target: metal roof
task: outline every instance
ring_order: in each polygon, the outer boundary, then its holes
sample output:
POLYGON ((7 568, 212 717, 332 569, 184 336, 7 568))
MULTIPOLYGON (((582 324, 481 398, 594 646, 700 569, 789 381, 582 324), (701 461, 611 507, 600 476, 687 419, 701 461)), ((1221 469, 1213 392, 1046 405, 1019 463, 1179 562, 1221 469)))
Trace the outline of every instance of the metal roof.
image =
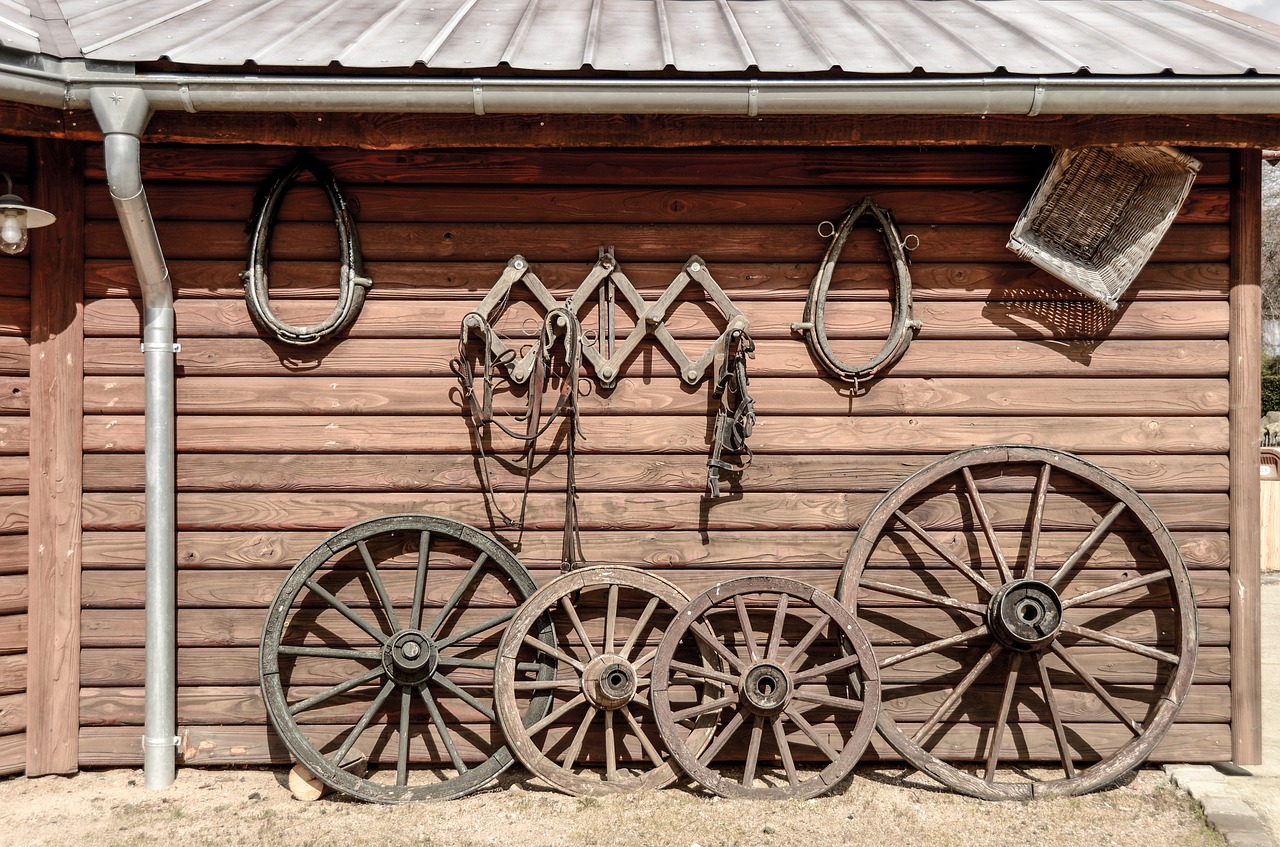
POLYGON ((638 72, 803 74, 831 72, 878 77, 919 73, 942 75, 1037 75, 1202 76, 1280 75, 1280 27, 1198 0, 133 0, 0 0, 0 43, 14 51, 133 64, 169 61, 179 66, 242 70, 246 68, 405 70, 416 66, 451 71, 638 72))

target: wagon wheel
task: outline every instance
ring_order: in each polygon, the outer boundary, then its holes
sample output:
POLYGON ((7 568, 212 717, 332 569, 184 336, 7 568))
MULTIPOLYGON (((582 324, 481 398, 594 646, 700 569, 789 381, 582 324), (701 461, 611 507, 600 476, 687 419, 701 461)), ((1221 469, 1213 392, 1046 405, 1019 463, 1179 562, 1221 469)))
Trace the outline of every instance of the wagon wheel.
MULTIPOLYGON (((260 654, 261 687, 270 720, 294 758, 331 787, 361 799, 385 803, 459 797, 482 786, 510 765, 513 757, 497 731, 491 681, 502 628, 537 586, 517 559, 491 537, 470 526, 437 516, 407 514, 380 517, 350 526, 327 539, 293 568, 275 596, 263 633, 260 654), (364 779, 339 766, 359 753, 377 770, 364 779)), ((546 662, 520 664, 519 673, 547 680, 554 676, 554 666, 546 662)), ((530 714, 540 717, 550 705, 546 696, 530 704, 530 714)), ((550 625, 537 625, 538 638, 555 643, 550 625)))
POLYGON ((851 613, 829 596, 801 582, 773 577, 748 577, 720 584, 700 594, 681 612, 660 643, 653 672, 652 695, 659 730, 678 764, 703 786, 724 797, 812 798, 826 791, 850 772, 871 738, 880 704, 880 687, 871 646, 851 613), (688 724, 713 711, 718 716, 712 740, 703 749, 686 743, 688 724), (680 660, 680 653, 696 645, 711 649, 721 661, 719 670, 680 660), (708 680, 721 684, 724 694, 709 702, 690 705, 688 689, 708 680))
POLYGON ((1025 799, 1048 794, 1081 794, 1113 782, 1146 759, 1171 724, 1191 684, 1197 645, 1196 613, 1188 574, 1174 540, 1148 504, 1127 485, 1082 459, 1046 447, 994 446, 961 451, 926 467, 903 482, 879 503, 859 532, 842 573, 838 597, 884 645, 876 652, 886 700, 878 728, 896 751, 917 768, 962 794, 989 799, 1025 799), (1045 761, 1049 773, 999 767, 1014 758, 1045 761))
MULTIPOLYGON (((521 762, 550 785, 571 794, 600 794, 666 786, 679 776, 655 727, 649 693, 656 642, 689 598, 671 583, 640 570, 626 567, 592 567, 565 574, 538 590, 509 624, 501 642, 495 684, 497 711, 503 732, 521 762), (558 676, 550 680, 520 680, 517 670, 521 663, 536 662, 539 658, 557 660, 558 676), (541 643, 533 629, 549 617, 559 635, 556 646, 541 643), (552 697, 552 710, 531 699, 544 692, 552 697)), ((686 743, 699 748, 709 740, 711 727, 706 721, 694 728, 686 743)), ((708 682, 707 688, 719 692, 716 683, 708 682)))

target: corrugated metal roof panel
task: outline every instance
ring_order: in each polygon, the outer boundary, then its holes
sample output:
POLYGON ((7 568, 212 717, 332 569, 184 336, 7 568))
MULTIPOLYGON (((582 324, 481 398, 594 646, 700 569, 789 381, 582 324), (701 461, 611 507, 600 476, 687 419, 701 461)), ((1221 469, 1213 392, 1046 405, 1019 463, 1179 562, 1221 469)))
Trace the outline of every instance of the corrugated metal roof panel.
MULTIPOLYGON (((1280 74, 1280 28, 1265 24, 1256 29, 1205 8, 1199 0, 134 0, 61 0, 68 27, 86 58, 134 63, 167 59, 180 64, 205 66, 324 67, 334 63, 353 68, 407 69, 418 63, 436 69, 472 72, 501 68, 565 73, 590 68, 614 72, 674 70, 687 73, 760 73, 789 75, 830 71, 881 76, 922 72, 947 75, 1013 74, 1201 75, 1280 74)), ((0 43, 24 50, 54 51, 38 37, 21 0, 0 0, 0 43)))

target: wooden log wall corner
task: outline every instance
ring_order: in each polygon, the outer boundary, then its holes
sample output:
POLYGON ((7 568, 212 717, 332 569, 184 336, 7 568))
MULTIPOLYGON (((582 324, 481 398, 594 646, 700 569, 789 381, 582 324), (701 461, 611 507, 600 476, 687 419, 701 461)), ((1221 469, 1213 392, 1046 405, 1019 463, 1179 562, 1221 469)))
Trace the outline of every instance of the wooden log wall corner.
POLYGON ((30 635, 28 674, 27 774, 31 776, 74 772, 78 767, 82 466, 84 204, 82 147, 78 144, 43 140, 36 143, 37 169, 34 183, 36 203, 59 217, 55 230, 43 230, 32 237, 31 424, 30 635))
MULTIPOLYGON (((28 253, 17 256, 0 256, 0 776, 23 772, 27 762, 27 684, 29 531, 30 349, 31 323, 30 282, 30 259, 28 253)), ((31 145, 21 140, 0 138, 0 169, 12 175, 17 190, 30 197, 31 145)))
POLYGON ((1261 155, 1259 150, 1236 151, 1233 158, 1230 307, 1231 311, 1230 359, 1231 540, 1232 762, 1244 766, 1262 763, 1261 662, 1261 522, 1258 472, 1259 462, 1261 387, 1261 155))
MULTIPOLYGON (((360 207, 361 244, 375 287, 347 337, 307 353, 272 343, 257 330, 243 302, 244 227, 258 182, 292 156, 280 148, 146 146, 143 175, 173 276, 178 326, 178 716, 186 764, 284 762, 288 753, 268 728, 257 681, 257 650, 269 603, 289 568, 332 531, 359 520, 398 511, 426 511, 489 527, 467 423, 450 370, 459 325, 519 248, 558 299, 570 294, 605 243, 629 257, 628 274, 643 297, 656 297, 695 251, 716 269, 716 279, 750 320, 758 351, 750 375, 761 423, 752 436, 756 459, 732 498, 704 504, 707 397, 682 385, 674 366, 659 354, 635 357, 610 391, 585 394, 577 478, 585 558, 652 569, 691 595, 736 576, 776 572, 833 593, 855 531, 884 493, 919 468, 956 449, 996 443, 1036 443, 1081 454, 1139 490, 1169 527, 1189 567, 1200 618, 1201 646, 1187 702, 1154 758, 1221 762, 1232 757, 1229 358, 1232 159, 1227 151, 1193 151, 1205 166, 1172 231, 1115 313, 1094 312, 1078 294, 1014 258, 1003 245, 1048 161, 1047 151, 1027 148, 785 148, 466 149, 456 140, 432 152, 327 150, 320 154, 360 207), (912 256, 919 335, 896 366, 856 398, 822 372, 789 325, 798 319, 825 244, 816 227, 869 193, 922 241, 912 256)), ((137 347, 137 282, 91 146, 86 196, 83 605, 80 764, 137 764, 143 711, 142 360, 137 347)), ((337 250, 324 194, 304 183, 285 200, 273 243, 273 287, 282 319, 301 322, 330 313, 337 250)), ((827 325, 837 353, 854 361, 878 351, 891 316, 889 267, 877 234, 861 230, 851 237, 833 285, 827 325)), ((558 574, 565 463, 553 458, 535 476, 520 558, 541 585, 558 574)), ((885 655, 938 624, 928 609, 891 601, 867 628, 874 648, 885 655)), ((680 301, 668 324, 676 340, 707 343, 717 334, 697 301, 680 301)), ((1044 533, 1040 549, 1067 556, 1096 516, 1087 509, 1044 533)), ((1031 713, 1020 755, 1054 757, 1053 729, 1031 713)), ((1111 664, 1099 656, 1094 671, 1119 685, 1151 675, 1141 656, 1111 664)), ((1113 728, 1088 707, 1066 718, 1072 737, 1106 739, 1113 728)), ((1129 636, 1156 641, 1165 623, 1149 606, 1129 610, 1129 636)), ((1090 557, 1093 569, 1126 567, 1127 543, 1121 538, 1090 557)), ((958 751, 977 752, 991 727, 965 725, 949 741, 958 751)), ((1024 517, 994 490, 1000 533, 1014 533, 1024 517)), ((495 468, 497 495, 515 503, 523 481, 495 468)), ((456 701, 449 712, 479 735, 495 729, 456 701)), ((534 309, 515 297, 507 335, 518 336, 534 309)), ((935 514, 939 530, 954 529, 955 509, 935 514)), ((520 445, 495 439, 494 452, 519 456, 520 445)), ((907 560, 891 552, 877 567, 902 568, 907 560)), ((881 740, 872 740, 872 757, 894 756, 881 740)), ((495 400, 495 411, 516 408, 517 396, 495 400)))

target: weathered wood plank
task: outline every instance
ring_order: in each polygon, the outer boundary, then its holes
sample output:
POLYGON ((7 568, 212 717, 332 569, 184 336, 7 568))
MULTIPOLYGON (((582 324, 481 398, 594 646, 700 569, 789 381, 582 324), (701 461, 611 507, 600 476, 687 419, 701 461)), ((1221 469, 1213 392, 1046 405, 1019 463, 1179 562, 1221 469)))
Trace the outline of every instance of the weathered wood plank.
MULTIPOLYGON (((180 608, 255 608, 268 605, 283 581, 278 571, 184 570, 177 577, 176 598, 180 608)), ((82 578, 82 595, 84 608, 107 609, 144 608, 146 575, 142 571, 84 570, 82 578)), ((868 579, 890 579, 898 585, 978 604, 986 599, 963 577, 938 565, 917 570, 867 570, 868 579)), ((1227 575, 1221 571, 1194 571, 1191 582, 1197 608, 1226 608, 1230 600, 1227 575)), ((759 574, 759 569, 746 562, 738 569, 682 571, 679 575, 682 588, 692 595, 727 580, 759 574)), ((1169 603, 1168 584, 1160 583, 1100 600, 1089 608, 1161 606, 1169 603)), ((1083 593, 1113 585, 1131 576, 1127 571, 1093 569, 1079 574, 1062 586, 1062 599, 1067 600, 1083 593)), ((834 596, 840 572, 833 569, 796 568, 787 570, 787 575, 834 596)), ((368 608, 371 602, 367 583, 354 573, 350 582, 332 584, 329 589, 351 608, 368 608)), ((386 572, 382 578, 391 600, 408 608, 415 578, 412 570, 386 572)), ((909 606, 913 603, 865 589, 859 593, 859 608, 909 606)), ((441 607, 453 590, 455 581, 429 580, 424 597, 430 607, 441 607)), ((479 586, 468 601, 478 605, 505 599, 505 590, 495 584, 479 586)), ((549 582, 556 574, 547 569, 532 572, 540 583, 549 582)))
MULTIPOLYGON (((1076 417, 866 417, 802 416, 758 419, 750 444, 755 453, 947 453, 968 447, 1006 443, 1032 444, 1081 453, 1225 453, 1228 423, 1221 417, 1076 417)), ((175 430, 179 452, 264 452, 385 453, 402 451, 406 443, 416 444, 423 453, 468 453, 475 437, 469 421, 460 415, 426 416, 308 416, 302 417, 178 416, 175 430), (252 427, 253 440, 246 439, 246 427, 252 427)), ((710 443, 707 416, 667 417, 598 417, 585 422, 577 450, 582 454, 619 453, 704 454, 710 443)), ((87 415, 84 419, 85 452, 142 451, 145 424, 141 416, 87 415)), ((486 446, 488 452, 523 454, 525 445, 498 431, 486 446)), ((559 442, 566 424, 556 422, 544 437, 546 445, 559 442)))
MULTIPOLYGON (((257 647, 260 641, 266 609, 179 609, 176 628, 179 647, 257 647)), ((944 633, 956 632, 955 623, 946 613, 931 609, 903 609, 886 613, 878 609, 866 609, 862 623, 873 645, 902 646, 915 644, 912 638, 920 630, 944 633)), ((143 647, 145 630, 143 610, 90 610, 83 612, 81 644, 85 647, 143 647)), ((1121 622, 1108 625, 1108 632, 1143 643, 1159 643, 1170 638, 1175 622, 1170 614, 1148 609, 1135 610, 1121 622)), ((1227 645, 1229 636, 1229 615, 1226 609, 1205 609, 1199 616, 1201 643, 1205 647, 1227 645)), ((1093 615, 1070 609, 1065 617, 1070 621, 1087 623, 1093 615)), ((463 615, 461 620, 477 620, 476 616, 463 615)), ((0 618, 1 627, 12 618, 0 618)), ((477 614, 489 614, 487 610, 478 610, 477 614)))
POLYGON ((26 535, 30 526, 29 514, 30 504, 30 498, 26 495, 2 495, 0 499, 0 535, 26 535))
POLYGON ((0 775, 6 775, 20 773, 26 768, 26 738, 24 733, 19 733, 12 735, 0 736, 0 775))
POLYGON ((0 573, 6 574, 27 573, 29 550, 29 543, 26 534, 19 535, 0 535, 0 573))
MULTIPOLYGON (((996 302, 948 301, 922 303, 915 308, 915 317, 924 323, 917 336, 922 340, 959 339, 1079 339, 1105 337, 1111 339, 1164 339, 1227 338, 1228 304, 1172 301, 1130 302, 1116 312, 1077 306, 1069 310, 1040 302, 996 302)), ((476 300, 414 301, 369 301, 347 338, 457 338, 464 317, 477 307, 476 300)), ((257 337, 260 333, 242 300, 225 301, 194 300, 176 303, 177 334, 181 337, 257 337)), ((825 311, 828 336, 833 339, 883 339, 890 323, 891 305, 886 302, 864 303, 834 302, 825 311)), ((115 298, 90 301, 85 308, 85 333, 94 337, 138 337, 141 311, 140 302, 115 298)), ((749 321, 753 339, 791 339, 791 321, 799 319, 803 306, 798 302, 791 311, 780 309, 775 301, 734 301, 749 321)), ((721 321, 694 303, 683 303, 668 312, 663 324, 679 339, 714 339, 722 332, 721 321)), ((328 303, 283 300, 272 303, 276 315, 288 324, 299 325, 322 321, 333 307, 328 303)), ((505 337, 519 338, 530 320, 540 320, 542 310, 514 303, 494 326, 505 337)), ((630 332, 632 326, 619 318, 619 338, 630 332)))
POLYGON ((28 492, 29 474, 29 457, 21 455, 16 456, 0 456, 0 494, 22 494, 28 492))
POLYGON ((0 696, 0 735, 5 735, 20 732, 27 730, 28 718, 28 696, 24 693, 0 696))
MULTIPOLYGON (((1046 341, 982 341, 915 342, 893 369, 894 377, 982 377, 993 379, 1008 377, 1225 377, 1229 358, 1227 342, 1219 340, 1157 341, 1133 340, 1046 341)), ((457 354, 456 341, 403 339, 350 339, 313 349, 286 348, 258 339, 183 339, 176 357, 179 377, 190 375, 244 376, 285 375, 304 370, 311 376, 350 375, 431 377, 452 375, 448 364, 457 354)), ((818 368, 804 343, 797 341, 761 341, 749 368, 750 376, 812 376, 818 368)), ((136 341, 98 338, 85 340, 85 370, 91 375, 133 375, 142 373, 143 358, 136 341)), ((633 360, 622 367, 622 378, 661 378, 676 375, 675 366, 646 342, 633 360)), ((864 361, 880 350, 880 341, 846 341, 833 344, 836 354, 849 361, 864 361)))
MULTIPOLYGON (((843 567, 853 536, 846 531, 719 532, 713 536, 694 531, 639 531, 623 532, 583 531, 581 541, 586 560, 661 569, 690 567, 727 568, 749 561, 762 568, 818 567, 843 567)), ((327 532, 288 532, 182 531, 176 538, 177 561, 182 568, 290 568, 329 536, 327 532)), ((89 532, 83 534, 84 564, 96 568, 129 568, 143 565, 146 540, 142 532, 112 531, 89 532)), ((1189 569, 1223 569, 1227 568, 1228 533, 1204 532, 1179 532, 1172 535, 1189 569)), ((1131 562, 1146 563, 1154 555, 1147 542, 1128 534, 1111 533, 1090 553, 1088 565, 1127 567, 1131 562)), ((522 535, 518 552, 521 561, 529 567, 559 565, 562 540, 561 533, 528 531, 522 535)), ((1040 548, 1045 556, 1069 554, 1078 543, 1078 535, 1045 531, 1040 548)), ((902 562, 902 554, 888 545, 879 545, 869 560, 875 564, 902 562)), ((1012 549, 1023 536, 996 533, 1003 546, 1012 549)))
MULTIPOLYGON (((912 263, 914 300, 1046 300, 1089 303, 1083 294, 1028 264, 1016 262, 1010 258, 997 263, 912 263)), ((482 298, 501 274, 508 256, 499 261, 474 263, 450 262, 366 262, 366 271, 375 282, 368 294, 369 302, 380 300, 482 298)), ((1225 300, 1228 295, 1228 264, 1150 262, 1121 297, 1124 302, 1151 299, 1225 300)), ((817 270, 817 255, 799 263, 718 263, 713 270, 716 281, 735 296, 759 299, 792 299, 802 295, 817 270)), ((246 268, 247 256, 236 260, 172 260, 168 261, 177 299, 244 297, 239 273, 246 268)), ((269 270, 274 297, 333 299, 337 275, 330 261, 273 261, 269 270)), ((891 271, 886 263, 862 264, 842 260, 834 270, 830 301, 885 299, 892 288, 891 271)), ((86 296, 91 297, 141 297, 135 273, 128 259, 94 259, 86 262, 86 296)), ((653 264, 641 255, 626 263, 625 273, 645 298, 654 300, 678 274, 682 263, 653 264)), ((538 278, 562 301, 574 291, 595 259, 571 263, 538 263, 538 278)))
POLYGON ((30 297, 30 274, 28 261, 24 256, 6 260, 6 273, 0 277, 0 297, 25 299, 30 297))
MULTIPOLYGON (((815 494, 747 493, 738 498, 707 504, 700 494, 656 493, 642 494, 583 493, 579 499, 578 514, 582 529, 637 530, 856 529, 880 499, 880 494, 859 492, 815 494)), ((208 529, 280 530, 285 529, 339 529, 361 519, 393 513, 418 511, 445 515, 478 526, 490 525, 485 499, 480 494, 268 494, 223 492, 178 494, 177 521, 179 530, 208 529)), ((1171 530, 1227 529, 1228 503, 1225 495, 1191 494, 1150 494, 1146 499, 1171 530)), ((84 529, 142 529, 143 498, 138 494, 86 493, 84 497, 84 529)), ((1090 530, 1111 502, 1093 498, 1078 500, 1074 497, 1046 506, 1045 528, 1090 530)), ((911 513, 926 529, 964 528, 964 505, 954 498, 935 498, 911 513)), ((563 523, 563 495, 531 493, 526 520, 526 529, 559 529, 563 523)), ((1026 497, 994 494, 983 498, 997 528, 1023 528, 1028 514, 1026 497)))
MULTIPOLYGON (((1189 378, 1176 380, 1068 378, 887 378, 876 381, 854 397, 847 384, 815 377, 752 377, 749 387, 759 415, 922 414, 1023 415, 1044 412, 1062 415, 1107 415, 1123 408, 1127 414, 1178 415, 1218 415, 1226 413, 1227 380, 1189 378)), ((176 402, 178 414, 435 414, 457 412, 463 407, 456 378, 259 376, 253 378, 190 376, 177 383, 176 402)), ((706 414, 709 406, 708 388, 702 385, 691 387, 676 379, 622 378, 609 391, 594 387, 578 397, 582 415, 619 414, 706 414)), ((142 377, 92 376, 85 379, 85 412, 92 414, 142 414, 144 390, 142 377)), ((497 386, 493 410, 505 415, 523 411, 529 401, 497 386)))
POLYGON ((0 376, 28 377, 30 370, 30 341, 26 338, 0 335, 0 376))
MULTIPOLYGON (((485 224, 459 222, 444 224, 363 223, 359 229, 362 254, 372 261, 505 261, 518 252, 535 264, 549 261, 594 262, 599 244, 614 246, 624 269, 631 258, 682 263, 694 254, 704 257, 713 276, 717 262, 770 261, 815 261, 827 247, 815 224, 739 224, 732 227, 712 224, 564 224, 522 223, 485 224)), ((922 262, 998 262, 1008 260, 1008 225, 954 224, 917 226, 920 244, 912 256, 922 262)), ((245 256, 244 225, 230 222, 157 221, 157 233, 174 259, 239 259, 245 256)), ((1229 228, 1222 225, 1201 224, 1173 226, 1152 255, 1157 261, 1210 262, 1229 259, 1229 228)), ((337 259, 337 247, 332 224, 279 222, 273 232, 271 257, 289 260, 337 259)), ((105 221, 87 221, 85 227, 85 254, 92 258, 122 258, 129 255, 119 226, 105 221)), ((849 236, 843 255, 850 261, 884 261, 885 253, 879 234, 859 227, 849 236)))
POLYGON ((0 656, 0 694, 11 694, 25 692, 28 666, 27 657, 25 653, 0 656))
MULTIPOLYGON (((544 188, 532 186, 463 186, 435 185, 427 188, 369 183, 344 186, 344 195, 357 205, 359 222, 472 222, 496 220, 515 222, 553 222, 808 223, 837 218, 861 196, 847 188, 736 188, 701 186, 694 191, 675 188, 544 188)), ((1014 222, 1027 203, 1026 189, 977 186, 961 189, 937 187, 925 190, 887 186, 874 192, 875 203, 892 211, 899 225, 1014 222)), ((252 187, 200 182, 157 182, 148 188, 148 203, 157 220, 247 220, 254 214, 252 187)), ((1195 185, 1177 217, 1179 223, 1224 223, 1229 220, 1229 192, 1224 188, 1195 185)), ((280 205, 279 220, 329 221, 332 216, 328 202, 318 186, 303 183, 290 190, 280 205)), ((113 220, 116 214, 107 191, 91 190, 86 194, 87 218, 113 220)))
MULTIPOLYGON (((176 670, 179 689, 196 686, 259 686, 259 650, 255 647, 184 647, 178 650, 176 670)), ((97 687, 141 688, 144 684, 145 649, 141 647, 113 647, 109 648, 86 648, 82 654, 82 690, 97 687)), ((1151 685, 1162 672, 1155 661, 1131 654, 1120 654, 1110 648, 1078 647, 1071 653, 1102 682, 1109 685, 1151 685)), ((937 680, 946 676, 963 675, 966 665, 951 656, 931 655, 899 664, 882 671, 882 679, 886 684, 901 685, 937 680)), ((1197 686, 1219 686, 1229 683, 1230 663, 1229 649, 1221 646, 1201 647, 1192 678, 1197 686)), ((351 664, 317 660, 296 666, 293 679, 299 684, 332 685, 351 678, 351 664)), ((875 649, 880 658, 887 658, 899 650, 894 646, 881 646, 875 649)))
POLYGON ((29 453, 32 426, 28 417, 0 417, 0 455, 9 455, 24 456, 29 453))
POLYGON ((27 574, 0 575, 0 615, 19 613, 24 613, 28 611, 30 598, 29 593, 29 578, 27 574))
MULTIPOLYGON (((353 456, 346 454, 184 454, 177 457, 176 482, 178 491, 480 491, 482 483, 473 458, 466 455, 381 454, 353 456)), ((752 491, 886 491, 934 459, 919 455, 777 456, 762 454, 754 459, 742 483, 752 491)), ((578 491, 665 490, 700 491, 706 486, 706 462, 699 457, 674 455, 657 457, 633 454, 604 456, 583 455, 575 460, 575 481, 578 491)), ((1227 490, 1227 457, 1207 455, 1146 457, 1118 455, 1091 458, 1140 492, 1222 492, 1227 490)), ((134 454, 89 454, 84 457, 85 491, 143 491, 143 456, 134 454)), ((528 486, 535 491, 564 490, 568 460, 555 455, 539 465, 528 486)), ((493 491, 523 491, 525 480, 523 472, 495 461, 488 470, 493 491)), ((1022 479, 987 480, 989 487, 1022 487, 1022 479)), ((0 490, 3 485, 3 464, 0 460, 0 490)))
POLYGON ((7 615, 0 617, 0 654, 26 653, 28 645, 28 615, 7 615))
POLYGON ((0 335, 15 336, 29 336, 31 327, 30 301, 25 297, 18 297, 0 296, 0 335))
POLYGON ((28 376, 9 376, 0 381, 0 415, 21 414, 29 412, 30 406, 30 381, 28 376))
MULTIPOLYGON (((68 226, 56 237, 33 240, 32 273, 41 283, 32 290, 30 561, 30 669, 27 690, 33 704, 28 731, 27 774, 32 775, 71 773, 77 770, 80 538, 83 377, 83 285, 84 241, 82 227, 68 226)), ((83 162, 81 145, 41 140, 36 145, 39 167, 35 190, 36 202, 67 222, 83 220, 83 162)))

